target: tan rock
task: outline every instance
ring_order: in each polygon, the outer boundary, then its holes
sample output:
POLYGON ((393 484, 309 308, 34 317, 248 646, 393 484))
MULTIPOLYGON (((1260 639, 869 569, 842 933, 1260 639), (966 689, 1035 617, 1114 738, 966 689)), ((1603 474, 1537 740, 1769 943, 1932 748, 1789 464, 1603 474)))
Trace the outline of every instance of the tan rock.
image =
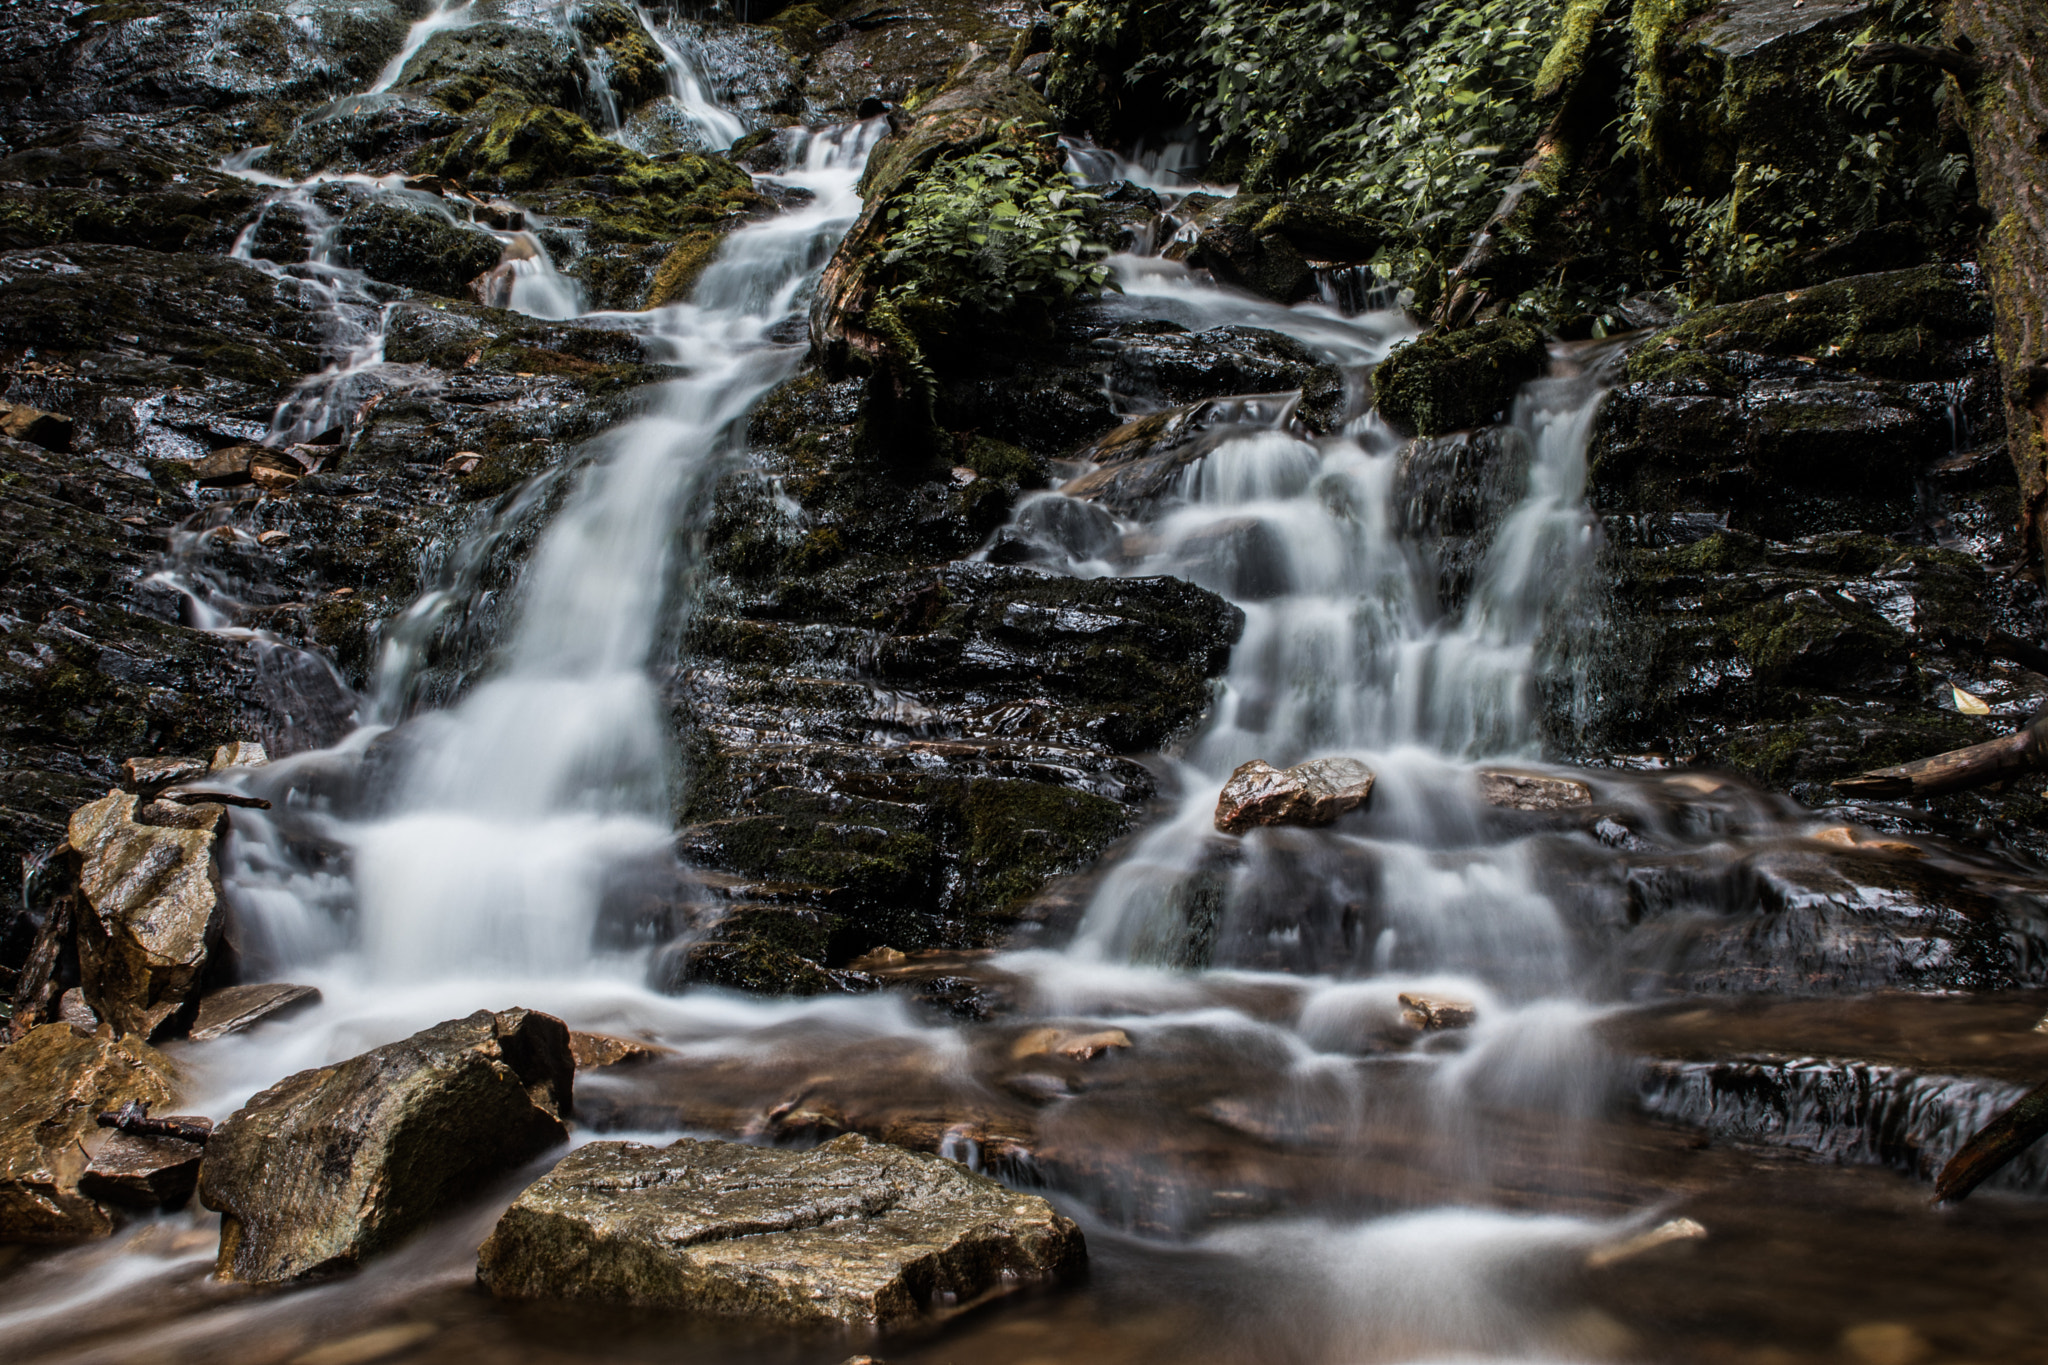
POLYGON ((951 1161, 847 1134, 806 1152, 686 1139, 662 1148, 627 1142, 597 1142, 573 1151, 511 1205, 479 1252, 478 1276, 495 1296, 514 1299, 569 1299, 678 1308, 789 1325, 887 1329, 1071 1273, 1086 1257, 1080 1229, 1037 1196, 1010 1190, 951 1161))
POLYGON ((1121 1029, 1108 1029, 1085 1033, 1051 1027, 1033 1028, 1021 1035, 1011 1047, 1011 1058, 1021 1060, 1035 1056, 1058 1055, 1074 1060, 1088 1061, 1113 1048, 1129 1049, 1132 1045, 1128 1035, 1121 1029))
POLYGON ((0 402, 0 434, 57 452, 70 451, 74 424, 72 417, 51 413, 25 405, 0 402))
POLYGON ((1254 827, 1280 825, 1315 826, 1327 824, 1346 812, 1362 806, 1368 800, 1376 778, 1372 771, 1357 760, 1339 757, 1312 760, 1286 769, 1277 769, 1260 759, 1249 762, 1235 770, 1220 794, 1214 824, 1219 831, 1239 835, 1254 827))
POLYGON ((205 759, 172 757, 133 757, 123 763, 124 786, 139 793, 151 793, 204 774, 209 767, 205 759))
POLYGON ((82 989, 73 986, 59 996, 57 1016, 60 1021, 88 1033, 96 1032, 100 1021, 98 1017, 85 1001, 82 989))
POLYGON ((1403 1020, 1412 1027, 1422 1031, 1437 1031, 1470 1027, 1476 1021, 1476 1009, 1470 1002, 1432 997, 1410 993, 1402 993, 1398 998, 1403 1010, 1403 1020))
POLYGON ((1591 804, 1594 795, 1584 782, 1534 773, 1502 769, 1485 769, 1478 774, 1483 799, 1493 807, 1537 812, 1550 811, 1591 804))
POLYGON ((100 1113, 131 1101, 158 1107, 172 1101, 177 1075, 168 1060, 132 1035, 116 1041, 110 1030, 92 1036, 62 1022, 39 1026, 0 1054, 0 1242, 55 1243, 106 1235, 112 1228, 108 1214, 79 1187, 93 1156, 113 1133, 96 1125, 100 1113))
POLYGON ((214 856, 215 837, 209 830, 168 828, 138 822, 136 794, 117 791, 74 812, 69 823, 69 842, 80 858, 79 884, 85 903, 76 926, 81 982, 87 1004, 119 1031, 152 1037, 178 1014, 196 993, 202 972, 221 932, 224 913, 214 856))
POLYGON ((577 1070, 643 1062, 672 1055, 673 1050, 640 1040, 592 1032, 570 1031, 569 1045, 577 1070))
POLYGON ((249 741, 238 741, 217 747, 210 762, 209 770, 216 772, 235 767, 254 767, 267 765, 269 760, 263 744, 249 741))
POLYGON ((1816 841, 1866 852, 1876 852, 1923 859, 1926 851, 1906 841, 1866 837, 1863 833, 1847 826, 1837 826, 1822 829, 1808 836, 1816 841))

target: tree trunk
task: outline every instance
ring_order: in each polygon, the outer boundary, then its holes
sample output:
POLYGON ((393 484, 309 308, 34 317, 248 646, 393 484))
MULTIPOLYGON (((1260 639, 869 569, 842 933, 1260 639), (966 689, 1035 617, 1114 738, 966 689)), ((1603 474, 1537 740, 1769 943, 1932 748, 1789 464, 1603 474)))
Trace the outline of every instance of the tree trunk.
POLYGON ((1950 0, 1944 28, 1955 47, 1983 63, 1978 79, 1956 78, 1982 202, 1995 219, 1982 259, 1996 314, 1996 345, 2004 384, 2009 446, 2022 494, 2021 529, 2038 571, 2048 572, 2048 9, 2038 0, 1950 0))
POLYGON ((1974 789, 2024 773, 2048 769, 2048 712, 2041 714, 2025 728, 2000 739, 1896 767, 1877 770, 1838 780, 1833 784, 1844 796, 1869 799, 1923 799, 1952 792, 1974 789))

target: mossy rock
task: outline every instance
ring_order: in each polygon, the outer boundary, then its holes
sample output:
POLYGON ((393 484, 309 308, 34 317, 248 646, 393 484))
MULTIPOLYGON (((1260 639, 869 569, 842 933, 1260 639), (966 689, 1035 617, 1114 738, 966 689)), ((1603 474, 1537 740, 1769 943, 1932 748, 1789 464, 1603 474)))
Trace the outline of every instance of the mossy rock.
POLYGON ((1544 337, 1534 325, 1518 319, 1500 319, 1462 329, 1434 332, 1395 350, 1374 372, 1374 387, 1379 413, 1399 429, 1415 434, 1431 436, 1491 424, 1507 410, 1521 386, 1541 373, 1548 357, 1544 337))
POLYGON ((379 196, 352 209, 335 228, 333 240, 347 262, 377 280, 451 297, 464 296, 470 283, 497 265, 503 252, 500 242, 486 230, 456 224, 444 213, 393 197, 379 196))
POLYGON ((1712 358, 1737 352, 1802 358, 1888 378, 1922 380, 1955 378, 1989 363, 1984 341, 1991 328, 1991 308, 1974 267, 1926 266, 1908 270, 1860 275, 1701 310, 1634 353, 1629 360, 1628 377, 1635 381, 1696 381, 1719 391, 1732 391, 1738 380, 1712 358))
POLYGON ((458 113, 470 110, 494 94, 510 93, 523 101, 569 109, 582 107, 583 95, 579 61, 572 43, 558 30, 497 22, 483 22, 436 33, 410 58, 400 76, 397 89, 421 94, 442 107, 458 113))
POLYGON ((689 297, 699 279, 715 257, 722 238, 721 233, 698 231, 686 235, 670 249, 656 269, 642 306, 651 309, 689 297))

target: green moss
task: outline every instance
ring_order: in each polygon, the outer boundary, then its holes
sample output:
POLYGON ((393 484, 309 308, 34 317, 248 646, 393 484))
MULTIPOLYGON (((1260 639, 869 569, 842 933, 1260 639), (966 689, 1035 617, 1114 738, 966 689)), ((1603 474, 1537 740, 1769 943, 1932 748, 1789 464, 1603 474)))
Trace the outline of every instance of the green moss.
POLYGON ((1954 377, 1975 367, 1974 344, 1990 326, 1989 304, 1970 277, 1957 267, 1929 266, 1850 277, 1802 290, 1787 291, 1701 310, 1631 356, 1628 377, 1640 381, 1720 375, 1717 390, 1734 384, 1723 368, 1703 357, 1735 352, 1801 357, 1883 376, 1920 379, 1954 377))
POLYGON ((1911 639, 1871 610, 1813 590, 1757 605, 1731 622, 1733 638, 1758 680, 1768 685, 1811 683, 1838 686, 1851 684, 1856 674, 1905 665, 1911 656, 1911 639))
POLYGON ((1464 329, 1435 332, 1395 350, 1374 372, 1375 396, 1380 413, 1399 428, 1423 435, 1438 435, 1488 424, 1509 406, 1520 386, 1540 373, 1548 353, 1540 330, 1520 319, 1501 319, 1464 329))
POLYGON ((1537 99, 1552 99, 1575 80, 1583 69, 1593 36, 1604 16, 1610 0, 1568 0, 1551 48, 1537 74, 1535 88, 1537 99))
POLYGON ((983 479, 1019 488, 1037 488, 1046 486, 1048 478, 1047 461, 1019 447, 990 438, 977 436, 966 442, 960 462, 983 479))
POLYGON ((673 246, 657 268, 642 308, 650 309, 687 298, 716 255, 723 236, 715 232, 701 231, 688 234, 673 246))
POLYGON ((790 571, 801 574, 816 573, 842 560, 847 553, 845 544, 836 530, 828 527, 811 531, 788 557, 790 571))

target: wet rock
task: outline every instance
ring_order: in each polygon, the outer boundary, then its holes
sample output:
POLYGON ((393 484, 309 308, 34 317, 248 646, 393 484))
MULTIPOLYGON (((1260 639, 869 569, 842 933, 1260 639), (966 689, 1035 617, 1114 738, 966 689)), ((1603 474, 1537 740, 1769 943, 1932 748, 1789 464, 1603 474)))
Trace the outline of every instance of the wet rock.
POLYGON ((1591 789, 1584 782, 1540 774, 1500 769, 1483 769, 1478 774, 1482 799, 1491 806, 1524 811, 1550 811, 1591 804, 1593 798, 1591 789))
POLYGON ((1089 1061, 1112 1049, 1129 1049, 1132 1041, 1122 1029, 1109 1029, 1084 1032, 1053 1027, 1042 1027, 1025 1032, 1011 1045, 1010 1056, 1017 1061, 1036 1056, 1055 1055, 1077 1061, 1089 1061))
POLYGON ((122 766, 125 787, 140 794, 152 795, 162 789, 204 774, 208 771, 208 762, 202 759, 175 757, 140 757, 125 760, 122 766))
POLYGON ((199 1042, 210 1041, 246 1030, 259 1023, 320 1002, 321 994, 317 988, 285 983, 261 983, 231 986, 210 992, 201 998, 189 1034, 190 1039, 199 1042))
POLYGON ((58 1002, 57 1019, 87 1033, 96 1032, 100 1022, 98 1016, 86 1002, 81 988, 73 987, 61 993, 58 1002))
POLYGON ((345 263, 363 270, 374 279, 450 297, 465 296, 469 283, 498 264, 503 248, 498 239, 482 229, 455 223, 445 210, 419 205, 396 196, 377 196, 351 210, 333 229, 333 242, 345 263))
POLYGON ((1253 760, 1235 770, 1219 796, 1214 826, 1224 833, 1241 834, 1258 827, 1281 825, 1323 825, 1367 803, 1376 777, 1364 764, 1343 757, 1312 760, 1288 769, 1277 769, 1262 760, 1253 760))
POLYGON ((462 111, 497 91, 507 92, 535 104, 595 114, 596 109, 586 109, 580 73, 581 66, 571 35, 562 27, 487 21, 444 30, 429 37, 401 71, 396 88, 462 111))
POLYGON ((1187 471, 1226 442, 1262 431, 1297 432, 1298 394, 1274 393, 1208 400, 1133 419, 1075 453, 1075 461, 1100 466, 1064 484, 1060 491, 1064 497, 1097 503, 1121 517, 1155 516, 1177 499, 1187 471))
POLYGON ((209 772, 218 772, 237 767, 258 767, 266 765, 270 761, 265 746, 257 741, 238 740, 232 743, 221 745, 214 750, 209 765, 209 772))
POLYGON ((0 403, 0 433, 54 451, 68 450, 71 443, 72 419, 22 405, 0 403))
POLYGON ((80 1193, 105 1204, 145 1209, 182 1207, 195 1191, 205 1145, 172 1137, 138 1136, 117 1132, 106 1138, 79 1180, 80 1193))
POLYGON ((169 1061, 136 1038, 89 1035, 61 1022, 38 1027, 0 1053, 0 1242, 60 1242, 105 1235, 112 1229, 108 1215, 78 1186, 106 1133, 96 1123, 98 1113, 130 1101, 162 1106, 173 1099, 175 1075, 169 1061))
POLYGON ((183 1015, 197 994, 210 957, 219 942, 225 913, 214 857, 214 836, 208 831, 143 825, 136 820, 138 797, 117 790, 73 813, 69 825, 69 842, 80 858, 79 884, 87 905, 77 930, 81 984, 88 1004, 119 1030, 149 1037, 164 1031, 183 1015))
POLYGON ((579 1070, 642 1062, 669 1055, 672 1049, 640 1040, 590 1032, 572 1031, 569 1036, 569 1043, 575 1067, 579 1070))
POLYGON ((1398 997, 1403 1019, 1410 1027, 1425 1032, 1432 1032, 1470 1027, 1476 1021, 1477 1011, 1470 1002, 1444 999, 1412 993, 1403 993, 1398 997))
POLYGON ((73 17, 46 3, 25 4, 10 11, 5 32, 10 96, 20 117, 54 121, 97 113, 227 109, 268 101, 308 102, 364 87, 404 42, 410 12, 387 0, 345 5, 300 5, 281 0, 261 0, 254 4, 213 7, 98 7, 73 17))
POLYGON ((1532 324, 1518 320, 1501 320, 1427 335, 1396 349, 1374 372, 1374 390, 1379 413, 1398 428, 1428 437, 1488 424, 1504 415, 1522 384, 1540 374, 1548 354, 1542 335, 1532 324))
POLYGON ((1297 302, 1311 293, 1317 265, 1349 263, 1368 259, 1383 240, 1380 230, 1325 203, 1254 194, 1223 198, 1191 195, 1179 210, 1188 217, 1187 231, 1168 248, 1167 255, 1207 269, 1220 280, 1283 303, 1297 302))
POLYGON ((512 1205, 479 1252, 478 1276, 495 1296, 518 1299, 561 1298, 688 1309, 788 1325, 832 1325, 878 1331, 907 1326, 935 1312, 1074 1273, 1085 1255, 1079 1229, 1038 1197, 1015 1192, 942 1158, 881 1146, 851 1133, 804 1153, 685 1139, 665 1148, 610 1142, 590 1144, 572 1153, 512 1205))
POLYGON ((516 1009, 495 1015, 482 1010, 338 1064, 298 1073, 259 1094, 213 1131, 201 1172, 201 1202, 224 1215, 217 1273, 224 1279, 261 1283, 285 1282, 349 1268, 395 1244, 481 1187, 564 1140, 574 1069, 566 1027, 550 1016, 516 1009))
MULTIPOLYGON (((16 142, 17 150, 0 160, 0 247, 12 250, 68 242, 112 243, 168 252, 188 250, 226 254, 244 217, 261 200, 260 188, 216 169, 219 149, 204 127, 194 129, 164 120, 115 115, 99 116, 74 125, 40 129, 16 142)), ((304 255, 303 235, 291 260, 304 255)))

